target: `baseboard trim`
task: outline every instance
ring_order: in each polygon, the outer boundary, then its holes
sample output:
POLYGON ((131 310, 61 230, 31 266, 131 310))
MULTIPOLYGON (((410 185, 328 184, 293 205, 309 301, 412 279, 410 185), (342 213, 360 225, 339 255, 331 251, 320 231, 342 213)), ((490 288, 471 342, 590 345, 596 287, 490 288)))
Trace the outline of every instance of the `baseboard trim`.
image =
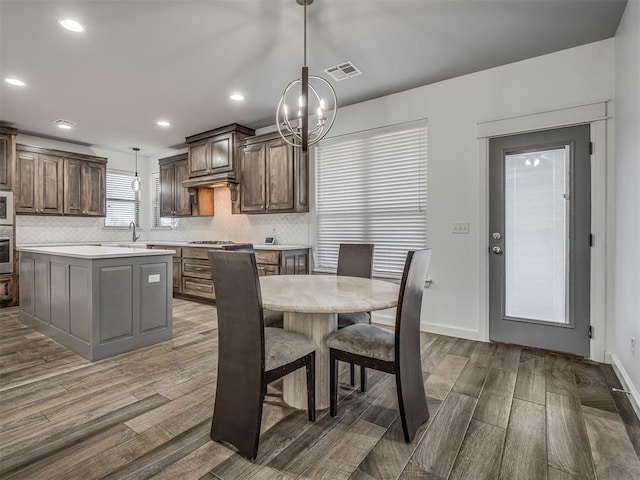
POLYGON ((640 395, 623 366, 618 357, 612 352, 605 352, 605 362, 611 364, 623 387, 626 391, 630 392, 629 398, 633 408, 638 418, 640 419, 640 395))
MULTIPOLYGON (((445 325, 427 323, 423 321, 420 326, 421 331, 454 337, 478 341, 483 341, 480 337, 480 332, 476 330, 467 329, 445 325)), ((395 316, 373 312, 372 319, 373 322, 385 325, 395 325, 395 316)))

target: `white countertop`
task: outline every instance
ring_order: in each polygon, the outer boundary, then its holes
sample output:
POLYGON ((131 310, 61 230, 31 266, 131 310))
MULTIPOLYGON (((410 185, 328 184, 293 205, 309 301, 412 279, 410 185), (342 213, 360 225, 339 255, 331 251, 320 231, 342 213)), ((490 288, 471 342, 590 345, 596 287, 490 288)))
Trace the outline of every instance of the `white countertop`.
POLYGON ((172 255, 176 252, 172 250, 147 249, 139 248, 111 247, 87 245, 78 245, 74 246, 62 246, 48 247, 44 246, 36 247, 17 247, 18 251, 25 252, 89 259, 113 258, 143 256, 172 255))
MULTIPOLYGON (((164 241, 154 241, 146 240, 143 242, 147 245, 165 245, 179 247, 184 247, 205 248, 209 249, 222 248, 222 244, 197 244, 186 242, 164 241)), ((308 245, 276 244, 253 244, 254 250, 274 250, 278 251, 283 250, 289 250, 307 249, 312 248, 308 245)), ((237 243, 251 243, 249 242, 234 242, 237 243)))

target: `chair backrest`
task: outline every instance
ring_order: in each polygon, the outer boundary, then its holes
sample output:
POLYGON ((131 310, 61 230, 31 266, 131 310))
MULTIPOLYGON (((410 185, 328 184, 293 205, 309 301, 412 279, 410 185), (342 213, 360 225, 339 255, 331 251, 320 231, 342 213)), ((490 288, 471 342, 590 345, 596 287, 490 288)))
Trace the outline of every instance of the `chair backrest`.
POLYGON ((408 252, 401 281, 396 315, 395 338, 395 362, 406 362, 413 365, 415 360, 420 358, 420 321, 422 301, 432 250, 426 249, 408 252))
POLYGON ((259 385, 264 369, 264 325, 260 285, 254 252, 222 251, 210 251, 209 255, 216 298, 219 346, 218 367, 219 373, 231 376, 236 375, 234 380, 243 379, 250 385, 259 385))
POLYGON ((337 269, 337 275, 342 276, 348 276, 368 278, 372 278, 374 248, 374 244, 340 244, 339 251, 337 269))

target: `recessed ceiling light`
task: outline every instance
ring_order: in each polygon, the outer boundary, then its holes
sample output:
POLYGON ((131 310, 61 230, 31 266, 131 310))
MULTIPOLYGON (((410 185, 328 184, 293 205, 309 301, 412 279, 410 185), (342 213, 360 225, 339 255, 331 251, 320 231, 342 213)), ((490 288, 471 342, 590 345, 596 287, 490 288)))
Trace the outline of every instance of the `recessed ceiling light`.
POLYGON ((238 93, 233 93, 230 97, 230 99, 236 101, 240 101, 244 100, 245 97, 242 94, 238 93))
POLYGON ((6 77, 5 82, 11 85, 16 86, 22 87, 26 85, 27 84, 23 81, 15 78, 7 78, 6 77))
POLYGON ((171 126, 170 122, 169 122, 165 120, 161 120, 157 122, 157 125, 163 127, 169 127, 171 126))
POLYGON ((70 31, 78 33, 85 31, 84 26, 77 21, 72 19, 61 19, 60 21, 59 19, 59 24, 64 28, 70 31))
POLYGON ((59 128, 62 129, 69 130, 73 128, 73 126, 77 123, 67 120, 62 119, 58 119, 51 122, 54 124, 59 128))

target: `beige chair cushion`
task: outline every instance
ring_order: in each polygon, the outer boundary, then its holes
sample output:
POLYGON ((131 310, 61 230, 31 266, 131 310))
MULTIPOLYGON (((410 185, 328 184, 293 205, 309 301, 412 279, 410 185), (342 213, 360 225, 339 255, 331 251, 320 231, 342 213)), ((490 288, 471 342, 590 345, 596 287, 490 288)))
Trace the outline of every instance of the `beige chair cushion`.
POLYGON ((286 331, 279 328, 268 327, 264 329, 265 335, 265 371, 272 370, 292 362, 316 350, 316 345, 312 340, 302 334, 286 331))
POLYGON ((366 324, 357 324, 339 330, 328 337, 326 343, 328 347, 339 350, 355 354, 374 358, 385 361, 394 361, 395 337, 393 332, 374 326, 366 324))
POLYGON ((338 314, 338 328, 341 329, 351 325, 360 324, 371 324, 370 318, 372 318, 368 312, 356 312, 354 313, 342 313, 338 314))

